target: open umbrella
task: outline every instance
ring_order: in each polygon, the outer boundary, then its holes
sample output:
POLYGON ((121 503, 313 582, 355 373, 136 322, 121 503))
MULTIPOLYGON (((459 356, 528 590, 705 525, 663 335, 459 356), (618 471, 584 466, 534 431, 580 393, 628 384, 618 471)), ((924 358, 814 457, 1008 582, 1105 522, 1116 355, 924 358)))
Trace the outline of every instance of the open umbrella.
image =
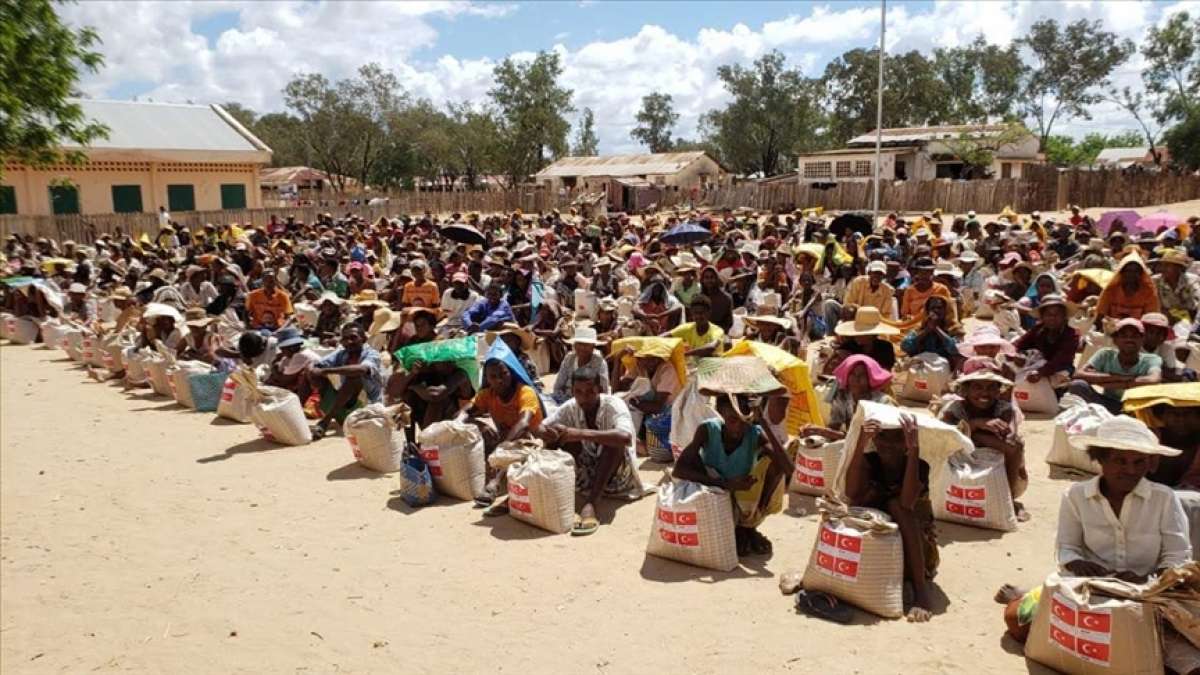
POLYGON ((661 237, 660 241, 665 244, 676 245, 680 245, 693 244, 707 241, 712 238, 712 234, 710 230, 694 222, 685 222, 672 227, 668 232, 661 237))
POLYGON ((840 238, 849 230, 857 232, 865 236, 869 234, 873 231, 873 213, 860 211, 858 212, 850 212, 839 215, 830 223, 828 230, 840 238))
POLYGON ((1172 228, 1185 221, 1184 219, 1164 211, 1163 211, 1138 219, 1131 229, 1139 231, 1155 233, 1161 228, 1172 228))
POLYGON ((443 227, 439 231, 441 236, 452 241, 469 245, 478 245, 482 246, 486 244, 486 237, 475 228, 464 223, 454 223, 443 227))
POLYGON ((1117 220, 1121 220, 1127 228, 1131 228, 1142 217, 1136 211, 1128 210, 1106 211, 1100 218, 1096 224, 1098 231, 1106 235, 1117 220))

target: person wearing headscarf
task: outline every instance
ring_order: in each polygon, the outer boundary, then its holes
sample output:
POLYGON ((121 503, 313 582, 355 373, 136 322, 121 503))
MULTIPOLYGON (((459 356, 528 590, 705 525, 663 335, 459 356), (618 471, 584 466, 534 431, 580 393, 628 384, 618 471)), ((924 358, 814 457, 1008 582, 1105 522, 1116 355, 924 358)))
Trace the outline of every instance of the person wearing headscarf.
POLYGON ((1044 297, 1051 295, 1061 296, 1061 289, 1055 275, 1048 273, 1042 273, 1037 275, 1029 286, 1025 294, 1016 304, 1017 310, 1021 317, 1022 328, 1029 330, 1037 321, 1037 308, 1044 297))
POLYGON ((658 277, 647 283, 640 296, 634 310, 634 316, 642 321, 646 326, 648 334, 659 334, 664 333, 678 324, 684 313, 683 305, 679 301, 669 290, 666 283, 658 277))
POLYGON ((1116 273, 1101 293, 1097 305, 1097 323, 1105 318, 1118 319, 1131 318, 1138 319, 1145 313, 1160 312, 1160 304, 1156 288, 1148 267, 1141 257, 1135 253, 1130 253, 1121 259, 1116 273))
POLYGON ((799 436, 819 435, 829 440, 839 440, 845 437, 846 431, 860 401, 868 401, 892 405, 898 405, 888 392, 893 378, 893 374, 868 355, 854 354, 845 358, 833 371, 835 385, 827 400, 830 406, 830 415, 824 426, 808 425, 800 429, 799 436))

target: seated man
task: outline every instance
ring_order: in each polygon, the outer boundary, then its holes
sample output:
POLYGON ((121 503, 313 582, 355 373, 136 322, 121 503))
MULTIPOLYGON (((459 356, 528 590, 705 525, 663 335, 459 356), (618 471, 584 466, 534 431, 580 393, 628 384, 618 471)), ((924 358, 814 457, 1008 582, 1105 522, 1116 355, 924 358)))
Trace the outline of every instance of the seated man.
POLYGON ((1059 295, 1050 294, 1042 297, 1036 310, 1038 317, 1037 323, 1012 344, 1018 352, 1037 351, 1045 361, 1044 365, 1029 375, 1029 382, 1035 383, 1046 377, 1056 389, 1062 389, 1069 380, 1074 370, 1073 362, 1079 345, 1079 333, 1068 324, 1066 301, 1059 295))
MULTIPOLYGON (((1143 583, 1151 576, 1192 560, 1192 550, 1188 540, 1187 522, 1178 498, 1170 488, 1149 481, 1146 477, 1158 459, 1178 456, 1179 451, 1159 444, 1153 433, 1140 421, 1123 415, 1101 422, 1094 436, 1077 436, 1070 441, 1100 464, 1101 472, 1094 478, 1071 485, 1063 495, 1059 512, 1056 557, 1061 573, 1079 577, 1114 577, 1135 583, 1143 583)), ((1005 584, 995 595, 996 602, 1006 605, 1004 615, 1008 634, 1020 643, 1025 641, 1040 598, 1041 588, 1025 593, 1005 584)), ((1169 666, 1173 660, 1168 639, 1164 655, 1169 666)))
POLYGON ((1140 320, 1135 318, 1125 318, 1117 322, 1112 338, 1116 346, 1099 349, 1076 373, 1075 378, 1068 387, 1068 392, 1079 396, 1089 403, 1100 403, 1115 414, 1120 414, 1122 407, 1121 399, 1125 390, 1131 387, 1160 383, 1162 361, 1159 356, 1142 351, 1144 340, 1144 327, 1140 320), (1102 394, 1095 391, 1093 385, 1105 387, 1102 394))
POLYGON ((929 582, 936 573, 940 559, 929 492, 929 465, 919 457, 917 422, 911 415, 903 415, 901 429, 883 429, 877 421, 869 420, 863 423, 856 446, 852 451, 846 473, 846 495, 852 506, 868 507, 887 512, 900 529, 904 556, 904 577, 912 586, 914 603, 905 615, 910 622, 925 622, 931 618, 932 601, 929 590, 929 582), (876 451, 869 453, 865 450, 872 443, 876 451))
POLYGON ((961 398, 948 403, 939 414, 941 421, 956 426, 978 446, 997 450, 1003 455, 1008 482, 1018 520, 1024 522, 1031 517, 1017 498, 1025 492, 1029 481, 1025 461, 1025 447, 1017 426, 1016 411, 1011 401, 1011 382, 985 366, 956 379, 955 386, 961 398))
POLYGON ((360 395, 369 403, 379 402, 382 397, 381 371, 382 367, 380 354, 374 349, 367 345, 365 333, 359 323, 348 323, 343 327, 341 335, 341 346, 336 352, 313 365, 307 371, 309 384, 320 396, 319 408, 322 415, 321 419, 312 429, 314 440, 322 439, 334 422, 342 423, 351 411, 360 406, 360 395), (333 374, 341 377, 340 387, 335 388, 330 378, 333 374))
POLYGON ((936 354, 950 361, 955 370, 959 369, 961 363, 964 359, 959 353, 956 340, 949 331, 949 324, 946 323, 948 301, 941 296, 935 295, 928 299, 925 308, 925 317, 923 323, 912 331, 901 341, 901 348, 907 355, 912 356, 926 352, 936 354))
POLYGON ((693 300, 689 308, 691 315, 692 322, 682 324, 667 332, 662 336, 679 338, 684 341, 687 356, 695 358, 711 356, 719 356, 724 350, 725 335, 723 330, 718 326, 710 322, 711 303, 707 297, 702 295, 697 295, 693 300))
POLYGON ((577 490, 584 492, 585 500, 576 518, 572 534, 578 536, 590 535, 598 529, 599 523, 595 511, 595 503, 604 494, 639 499, 644 491, 636 466, 635 433, 629 409, 621 399, 602 390, 607 379, 603 363, 599 368, 587 366, 572 371, 572 397, 547 418, 535 434, 549 447, 563 449, 575 457, 577 490))
POLYGON ((515 321, 512 309, 508 302, 504 297, 504 286, 498 281, 493 281, 485 291, 485 296, 470 307, 461 316, 461 325, 467 333, 476 333, 481 331, 494 330, 503 324, 515 321))
POLYGON ((1194 382, 1198 377, 1194 370, 1185 367, 1179 363, 1174 342, 1168 342, 1172 329, 1167 316, 1159 313, 1148 313, 1143 315, 1141 319, 1145 332, 1145 340, 1142 348, 1144 352, 1158 355, 1162 361, 1162 382, 1194 382))
POLYGON ((574 387, 574 373, 579 370, 593 370, 599 373, 600 392, 607 395, 610 391, 609 375, 606 361, 597 348, 600 344, 596 330, 590 326, 576 325, 573 338, 569 341, 573 349, 564 358, 555 379, 552 396, 555 402, 561 404, 571 399, 574 387))
POLYGON ((755 410, 752 420, 743 419, 729 395, 717 397, 716 408, 719 418, 707 420, 697 427, 694 438, 683 450, 672 472, 672 478, 718 487, 732 493, 737 517, 735 536, 739 556, 771 554, 773 548, 771 542, 757 530, 767 516, 782 511, 786 480, 791 476, 793 461, 785 451, 769 425, 761 424, 762 408, 755 410))
POLYGON ((251 329, 265 329, 271 331, 278 329, 294 312, 289 294, 279 286, 275 270, 264 270, 262 280, 262 287, 251 292, 246 296, 245 305, 249 318, 249 325, 251 329))
POLYGON ((302 403, 307 401, 311 391, 306 371, 319 362, 320 358, 313 350, 305 348, 303 336, 299 330, 290 326, 277 331, 275 335, 278 353, 271 363, 271 369, 264 384, 280 387, 296 393, 302 403))

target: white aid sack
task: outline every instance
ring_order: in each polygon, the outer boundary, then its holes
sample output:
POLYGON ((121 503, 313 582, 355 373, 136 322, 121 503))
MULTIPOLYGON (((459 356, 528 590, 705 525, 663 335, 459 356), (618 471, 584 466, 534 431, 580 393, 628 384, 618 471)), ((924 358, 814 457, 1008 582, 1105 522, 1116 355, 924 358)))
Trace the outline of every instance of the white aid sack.
POLYGON ((2 312, 0 315, 0 339, 8 339, 12 332, 15 326, 15 315, 7 312, 2 312))
POLYGON ((99 368, 104 366, 103 352, 101 346, 101 339, 89 330, 83 333, 80 344, 81 358, 83 363, 99 368))
POLYGON ((1090 458, 1086 452, 1071 445, 1069 439, 1075 436, 1093 436, 1100 423, 1114 416, 1100 404, 1089 404, 1078 397, 1068 393, 1062 398, 1062 403, 1065 408, 1055 419, 1055 430, 1051 448, 1046 458, 1047 463, 1066 467, 1094 474, 1100 473, 1100 465, 1090 458))
POLYGON ((60 339, 60 346, 68 355, 73 360, 77 362, 82 361, 82 342, 83 332, 76 328, 70 328, 62 332, 60 339))
POLYGON ((32 319, 25 317, 13 318, 7 319, 8 329, 8 339, 16 344, 33 344, 37 339, 39 332, 39 326, 32 319))
POLYGON ((174 398, 171 389, 170 379, 167 373, 168 363, 160 354, 151 354, 144 363, 144 367, 152 388, 155 393, 159 395, 174 398))
POLYGON ((596 293, 580 288, 574 290, 573 296, 575 316, 576 320, 588 319, 595 320, 597 312, 597 298, 596 293))
POLYGON ((67 326, 57 319, 51 318, 42 322, 40 329, 42 338, 42 349, 50 350, 59 348, 59 345, 62 333, 67 326))
POLYGON ((308 303, 295 303, 294 308, 295 316, 297 324, 306 331, 310 331, 314 329, 317 323, 319 313, 316 307, 308 303))
POLYGON ((446 419, 421 430, 418 436, 421 457, 427 464, 438 492, 463 500, 472 500, 483 493, 486 481, 486 470, 483 439, 479 429, 474 425, 446 419))
POLYGON ((250 398, 247 386, 238 382, 234 377, 230 377, 225 380, 216 412, 218 416, 236 421, 244 424, 252 422, 251 411, 253 404, 250 398))
POLYGON ((706 420, 719 418, 718 414, 709 403, 708 397, 701 395, 698 389, 698 378, 690 377, 687 384, 674 401, 671 408, 670 451, 677 461, 681 453, 694 438, 698 427, 706 420))
POLYGON ((512 517, 553 533, 561 534, 571 531, 574 519, 575 462, 571 455, 561 450, 551 450, 543 448, 530 454, 525 461, 510 465, 507 470, 508 500, 509 513, 512 517))
POLYGON ((1161 675, 1164 669, 1160 623, 1153 606, 1142 602, 1103 596, 1091 589, 1088 578, 1061 577, 1052 573, 1044 583, 1025 647, 1025 657, 1068 675, 1161 675))
POLYGON ((131 346, 124 351, 124 361, 126 369, 125 381, 134 386, 145 384, 149 379, 149 373, 146 366, 150 360, 157 357, 147 348, 136 349, 131 346))
POLYGON ((1029 376, 1045 365, 1043 360, 1029 361, 1027 366, 1018 371, 1013 388, 1013 397, 1020 409, 1028 413, 1052 415, 1058 412, 1059 407, 1058 400, 1048 378, 1040 376, 1036 383, 1030 383, 1029 376))
POLYGON ((951 456, 947 462, 931 476, 930 494, 934 517, 938 520, 1003 531, 1014 531, 1017 527, 1017 520, 1005 469, 1003 454, 988 448, 977 448, 972 455, 962 454, 951 456))
POLYGON ((403 452, 407 442, 404 428, 398 428, 391 411, 378 402, 353 411, 346 418, 344 426, 345 435, 356 460, 366 468, 382 473, 390 473, 399 470, 403 463, 403 452))
POLYGON ((194 375, 206 374, 212 371, 212 367, 206 363, 198 361, 178 361, 175 365, 168 368, 167 372, 172 393, 177 403, 189 409, 195 409, 195 403, 193 399, 189 378, 194 375))
POLYGON ((647 554, 700 567, 722 571, 731 571, 739 565, 735 535, 736 524, 732 499, 725 490, 688 481, 673 481, 659 485, 656 509, 646 549, 647 554))
POLYGON ((822 516, 813 550, 803 577, 802 587, 809 592, 825 592, 843 601, 884 618, 900 618, 903 613, 903 546, 898 526, 883 512, 872 509, 835 505, 831 507, 820 501, 822 516))
POLYGON ((907 400, 928 402, 945 392, 951 378, 951 368, 949 363, 945 358, 933 353, 925 352, 912 357, 909 361, 905 383, 900 396, 907 400))
POLYGON ((285 389, 271 386, 258 386, 256 401, 251 408, 251 419, 264 439, 285 445, 296 446, 309 444, 312 440, 311 432, 304 414, 302 404, 296 394, 285 389))
POLYGON ((845 445, 844 440, 828 441, 821 437, 812 436, 800 439, 798 449, 795 455, 794 472, 789 488, 790 492, 815 496, 827 495, 827 488, 833 485, 843 457, 845 445))
POLYGON ((640 283, 635 277, 629 276, 621 280, 618 285, 618 296, 636 299, 640 292, 640 283))

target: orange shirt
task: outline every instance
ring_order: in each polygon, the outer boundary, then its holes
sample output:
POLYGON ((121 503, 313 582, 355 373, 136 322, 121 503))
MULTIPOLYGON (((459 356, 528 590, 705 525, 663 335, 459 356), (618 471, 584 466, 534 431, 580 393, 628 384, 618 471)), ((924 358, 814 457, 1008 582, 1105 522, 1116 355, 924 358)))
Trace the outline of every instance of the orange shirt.
POLYGON ((1097 305, 1097 316, 1115 318, 1138 318, 1147 313, 1160 312, 1160 304, 1156 289, 1153 284, 1143 282, 1139 284, 1137 291, 1131 295, 1127 293, 1117 277, 1100 294, 1097 305))
POLYGON ((438 308, 440 301, 440 292, 437 284, 431 280, 427 280, 419 286, 415 281, 405 282, 402 293, 402 302, 407 306, 417 306, 429 308, 438 308))
POLYGON ((260 288, 251 292, 246 296, 245 305, 251 321, 251 328, 264 328, 276 329, 280 327, 288 316, 293 313, 292 303, 288 294, 281 289, 276 288, 274 295, 268 296, 265 290, 260 288))
POLYGON ((910 319, 922 313, 928 299, 935 295, 945 298, 947 302, 947 314, 948 324, 952 326, 958 324, 957 303, 946 286, 937 282, 933 282, 930 288, 924 292, 919 291, 915 286, 910 286, 904 291, 900 305, 900 319, 910 319))
POLYGON ((520 383, 514 396, 508 401, 503 401, 489 388, 483 388, 477 393, 473 402, 475 407, 489 414, 499 429, 508 429, 515 425, 525 411, 529 411, 532 415, 528 429, 533 430, 539 427, 543 417, 539 400, 536 392, 530 386, 520 383))

